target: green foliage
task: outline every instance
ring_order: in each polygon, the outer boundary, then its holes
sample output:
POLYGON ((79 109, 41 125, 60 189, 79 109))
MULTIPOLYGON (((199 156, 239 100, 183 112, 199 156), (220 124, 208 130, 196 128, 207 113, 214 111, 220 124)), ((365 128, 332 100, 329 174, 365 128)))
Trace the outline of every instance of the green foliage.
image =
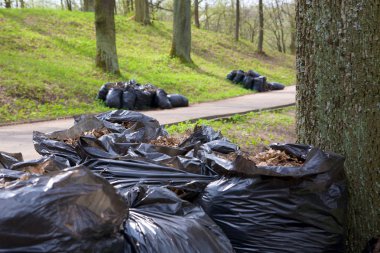
POLYGON ((179 136, 193 129, 195 125, 205 125, 213 127, 216 130, 220 130, 222 134, 234 143, 238 144, 242 149, 250 151, 257 150, 274 142, 295 142, 295 107, 289 107, 283 109, 271 111, 252 112, 244 115, 240 115, 238 114, 228 118, 215 120, 199 120, 193 123, 189 122, 180 123, 175 125, 168 126, 166 129, 170 135, 179 136))
MULTIPOLYGON (((72 12, 56 10, 22 9, 0 9, 0 122, 47 118, 65 116, 81 113, 91 113, 110 110, 95 100, 96 92, 102 84, 109 81, 119 81, 118 77, 105 74, 95 67, 94 61, 96 50, 94 24, 94 13, 72 12)), ((117 48, 123 80, 136 79, 141 83, 152 83, 172 93, 181 93, 188 97, 191 103, 221 99, 246 94, 250 92, 225 80, 226 74, 233 69, 254 69, 267 76, 269 80, 278 81, 288 85, 295 83, 294 57, 269 51, 269 57, 257 56, 254 52, 256 47, 247 41, 235 42, 227 36, 193 28, 193 42, 192 57, 195 64, 183 64, 177 59, 170 59, 169 54, 171 43, 171 23, 156 22, 151 26, 143 26, 124 16, 116 16, 117 48)))

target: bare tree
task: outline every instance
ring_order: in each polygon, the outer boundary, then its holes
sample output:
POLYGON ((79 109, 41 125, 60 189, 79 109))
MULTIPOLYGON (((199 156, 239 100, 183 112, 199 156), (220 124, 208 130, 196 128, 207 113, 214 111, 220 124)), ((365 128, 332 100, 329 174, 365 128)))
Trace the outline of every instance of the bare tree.
POLYGON ((94 0, 83 0, 83 11, 88 12, 93 12, 94 10, 94 4, 95 6, 94 0))
POLYGON ((240 0, 236 0, 236 15, 235 32, 235 41, 238 41, 239 39, 240 23, 240 0))
POLYGON ((72 11, 72 0, 66 0, 66 6, 67 10, 72 11))
POLYGON ((11 8, 12 4, 12 1, 10 0, 4 0, 5 6, 5 8, 11 8))
POLYGON ((295 54, 296 48, 296 28, 295 7, 293 3, 289 3, 282 5, 284 6, 283 11, 285 14, 287 16, 290 28, 290 42, 289 47, 291 54, 295 54))
POLYGON ((148 25, 152 22, 150 20, 149 9, 149 4, 148 0, 135 0, 135 21, 140 23, 144 25, 148 25))
POLYGON ((191 49, 191 4, 190 0, 174 0, 174 6, 173 29, 173 35, 172 46, 170 54, 171 57, 176 57, 180 58, 184 62, 192 62, 190 55, 191 49))
POLYGON ((264 33, 264 19, 263 4, 263 0, 259 0, 259 29, 258 46, 258 53, 264 53, 263 49, 264 33))
POLYGON ((96 45, 97 49, 96 58, 96 66, 101 68, 105 71, 115 74, 120 74, 116 49, 115 27, 114 14, 115 4, 115 0, 95 0, 95 17, 96 39, 96 45))
POLYGON ((200 28, 199 13, 199 2, 201 1, 197 0, 194 0, 194 23, 197 28, 200 28))

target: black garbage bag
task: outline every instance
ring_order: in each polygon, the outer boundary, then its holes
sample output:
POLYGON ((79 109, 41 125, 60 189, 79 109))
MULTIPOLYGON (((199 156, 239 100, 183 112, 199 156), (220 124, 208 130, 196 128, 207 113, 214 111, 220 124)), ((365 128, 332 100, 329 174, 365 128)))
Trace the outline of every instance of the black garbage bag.
POLYGON ((81 159, 72 145, 67 144, 64 142, 59 140, 55 140, 50 137, 49 134, 45 134, 34 130, 33 135, 33 141, 35 150, 41 155, 46 156, 53 155, 62 157, 66 159, 70 162, 70 165, 74 166, 80 163, 81 159))
POLYGON ((243 80, 243 84, 245 89, 253 89, 254 83, 254 78, 250 76, 246 75, 243 80))
POLYGON ((93 174, 84 167, 75 167, 53 175, 36 177, 31 178, 6 187, 0 191, 0 202, 2 206, 0 218, 0 252, 121 252, 125 242, 118 234, 119 228, 123 221, 128 215, 128 208, 126 202, 117 194, 112 186, 105 180, 93 174))
POLYGON ((208 172, 206 168, 203 172, 205 175, 188 172, 178 169, 158 164, 152 160, 144 158, 126 158, 122 160, 98 159, 92 159, 85 162, 84 166, 88 167, 92 171, 106 179, 123 195, 136 185, 163 186, 183 192, 182 197, 186 199, 191 199, 198 195, 207 185, 209 183, 218 177, 209 175, 213 172, 208 172))
POLYGON ((302 144, 298 144, 284 143, 286 144, 280 143, 273 143, 269 145, 269 147, 275 150, 278 150, 283 151, 287 154, 298 158, 300 160, 305 161, 309 153, 312 148, 313 147, 308 145, 302 144))
POLYGON ((23 158, 21 153, 9 153, 1 151, 0 152, 0 169, 8 169, 14 164, 23 161, 23 158))
POLYGON ((121 108, 122 106, 122 100, 123 90, 118 88, 111 88, 108 93, 106 97, 106 101, 105 101, 107 106, 113 108, 121 108))
POLYGON ((215 131, 212 127, 203 125, 196 125, 194 128, 193 133, 185 140, 178 146, 181 147, 185 147, 192 146, 198 143, 202 144, 216 140, 221 140, 224 138, 220 131, 215 131))
POLYGON ((136 98, 136 94, 134 90, 133 89, 129 89, 125 91, 124 90, 122 97, 122 108, 125 109, 133 110, 135 106, 136 98))
POLYGON ((253 89, 259 92, 264 92, 268 90, 266 79, 266 77, 264 76, 259 76, 261 77, 254 78, 254 80, 253 89))
POLYGON ((271 82, 273 83, 268 83, 268 89, 271 90, 283 90, 285 87, 285 85, 275 82, 271 82))
POLYGON ((237 70, 234 70, 232 71, 228 74, 226 78, 231 81, 233 81, 233 80, 235 77, 237 73, 237 70))
POLYGON ((236 73, 236 74, 232 81, 233 81, 233 83, 237 84, 242 82, 244 78, 245 74, 244 71, 240 70, 239 69, 236 73))
POLYGON ((152 105, 154 101, 155 92, 147 90, 137 89, 135 91, 136 95, 135 108, 139 110, 147 109, 151 108, 152 105))
POLYGON ((260 75, 260 74, 252 70, 248 70, 246 74, 249 76, 253 77, 254 78, 261 76, 260 75))
POLYGON ((162 109, 170 109, 172 108, 172 104, 170 102, 166 92, 162 89, 157 89, 155 99, 155 105, 162 109))
POLYGON ((178 94, 171 94, 167 96, 169 100, 172 107, 185 107, 189 106, 189 101, 185 96, 178 94))
POLYGON ((105 101, 108 93, 111 88, 112 87, 116 84, 112 83, 107 83, 103 85, 102 85, 98 92, 97 98, 102 100, 105 101))
POLYGON ((151 140, 156 139, 160 136, 166 136, 167 133, 157 120, 151 117, 145 115, 141 113, 132 111, 124 110, 115 110, 96 115, 96 119, 97 118, 104 121, 125 125, 133 133, 129 134, 134 136, 135 142, 147 142, 151 140))
POLYGON ((50 133, 43 133, 35 131, 33 133, 33 139, 35 150, 40 154, 44 156, 47 155, 54 155, 65 158, 69 161, 72 166, 79 164, 81 162, 81 158, 77 152, 76 147, 75 140, 84 135, 88 132, 95 130, 120 133, 126 130, 124 126, 117 125, 107 121, 99 119, 93 116, 83 116, 76 119, 75 125, 66 130, 52 132, 50 133))
POLYGON ((124 222, 124 236, 129 244, 128 249, 133 249, 132 252, 147 253, 192 253, 196 252, 219 253, 234 253, 233 249, 228 239, 221 230, 204 212, 201 208, 179 198, 172 192, 166 189, 156 187, 147 189, 141 187, 135 192, 131 192, 129 196, 131 205, 129 218, 124 222))
POLYGON ((222 229, 230 240, 236 252, 308 252, 312 253, 329 252, 344 252, 345 239, 344 234, 345 214, 347 202, 347 195, 343 163, 345 158, 335 154, 322 152, 318 149, 312 149, 309 153, 304 165, 300 167, 253 167, 251 175, 244 177, 225 177, 210 183, 200 197, 199 202, 205 211, 222 229))
POLYGON ((63 170, 64 169, 70 167, 70 161, 65 158, 53 155, 49 155, 51 156, 45 156, 34 160, 24 161, 14 164, 10 167, 10 169, 16 171, 20 171, 31 174, 38 175, 42 175, 63 170))

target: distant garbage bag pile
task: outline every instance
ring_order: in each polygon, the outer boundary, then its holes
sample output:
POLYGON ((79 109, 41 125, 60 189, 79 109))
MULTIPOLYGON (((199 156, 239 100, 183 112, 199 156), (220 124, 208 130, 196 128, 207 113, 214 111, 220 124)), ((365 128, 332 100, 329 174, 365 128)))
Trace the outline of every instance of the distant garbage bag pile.
POLYGON ((96 98, 103 100, 108 107, 121 109, 120 108, 131 110, 142 110, 152 108, 170 109, 177 107, 186 107, 190 104, 188 100, 185 96, 178 94, 168 94, 162 89, 158 88, 151 84, 142 85, 133 80, 127 82, 105 83, 100 89, 96 98))
POLYGON ((252 70, 245 72, 242 70, 233 70, 228 74, 226 78, 236 84, 242 84, 245 89, 255 90, 259 92, 262 92, 274 90, 281 90, 285 88, 286 87, 282 84, 275 82, 267 82, 267 78, 252 70))
POLYGON ((76 117, 73 127, 66 130, 49 133, 35 132, 33 138, 36 150, 44 157, 34 161, 23 162, 20 154, 0 153, 0 201, 7 205, 0 216, 0 252, 27 252, 27 247, 39 252, 106 252, 110 248, 115 252, 137 253, 160 252, 216 252, 226 253, 241 252, 305 252, 344 252, 345 239, 344 223, 347 201, 347 192, 343 167, 344 157, 306 145, 294 144, 272 144, 269 150, 254 156, 243 152, 218 131, 206 126, 196 126, 193 132, 179 138, 170 137, 157 120, 137 112, 118 110, 91 116, 76 117))

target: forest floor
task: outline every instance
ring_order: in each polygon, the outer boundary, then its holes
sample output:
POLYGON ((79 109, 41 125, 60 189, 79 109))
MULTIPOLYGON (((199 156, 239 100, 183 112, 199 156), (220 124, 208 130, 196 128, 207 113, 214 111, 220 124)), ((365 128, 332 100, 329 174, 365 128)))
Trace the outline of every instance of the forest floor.
POLYGON ((267 50, 267 57, 255 54, 256 45, 246 41, 234 42, 232 38, 225 35, 194 28, 192 32, 192 57, 195 64, 187 65, 169 57, 172 30, 171 23, 155 21, 152 26, 142 26, 134 22, 130 17, 116 15, 117 48, 122 76, 120 77, 105 74, 94 66, 95 48, 94 13, 73 12, 41 9, 14 9, 10 10, 0 9, 0 122, 11 122, 36 119, 46 119, 88 113, 102 112, 110 109, 95 99, 97 91, 102 84, 109 81, 120 81, 134 79, 141 83, 151 83, 171 93, 180 93, 188 97, 191 103, 217 100, 247 94, 251 92, 229 82, 225 78, 226 74, 234 69, 252 69, 267 77, 269 81, 275 81, 290 85, 295 83, 294 56, 267 50))
POLYGON ((210 126, 216 130, 220 130, 224 137, 228 138, 232 142, 240 146, 242 151, 252 154, 263 151, 268 145, 275 142, 288 143, 296 143, 295 122, 295 106, 285 108, 276 110, 256 112, 253 112, 243 115, 238 114, 228 118, 213 120, 198 120, 197 122, 193 123, 186 122, 166 127, 167 130, 171 137, 177 138, 181 138, 193 129, 197 125, 205 125, 210 126))

